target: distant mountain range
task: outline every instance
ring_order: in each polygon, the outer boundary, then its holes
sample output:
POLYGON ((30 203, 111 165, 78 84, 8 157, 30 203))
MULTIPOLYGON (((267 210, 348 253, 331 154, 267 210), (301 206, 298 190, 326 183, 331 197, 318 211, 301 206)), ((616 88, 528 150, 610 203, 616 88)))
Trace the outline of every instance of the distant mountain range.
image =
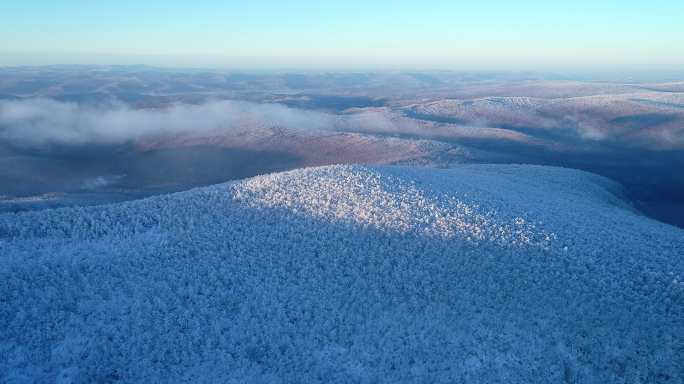
MULTIPOLYGON (((629 196, 646 212, 664 221, 684 227, 684 175, 674 170, 684 169, 684 83, 677 74, 661 77, 672 81, 654 82, 647 76, 601 80, 585 75, 491 72, 479 73, 451 72, 295 73, 168 69, 144 66, 55 66, 0 68, 0 137, 16 124, 1 118, 11 102, 29 107, 37 98, 69 102, 61 110, 70 111, 69 104, 93 109, 95 114, 126 109, 143 116, 146 111, 172 111, 179 106, 203 106, 223 99, 250 103, 251 118, 232 123, 230 129, 207 131, 201 115, 194 115, 184 126, 165 131, 163 126, 150 128, 157 134, 110 146, 101 152, 109 156, 94 156, 90 143, 62 148, 60 142, 38 149, 0 138, 0 211, 44 207, 46 192, 52 205, 61 201, 78 202, 70 186, 89 186, 80 194, 90 200, 100 192, 108 199, 127 199, 308 165, 347 163, 390 164, 418 164, 442 167, 463 163, 527 163, 578 168, 613 178, 626 186, 629 196), (285 105, 289 122, 258 109, 262 106, 285 105), (116 181, 109 183, 93 183, 100 178, 116 181), (56 178, 68 181, 61 188, 56 178), (181 159, 184 167, 171 166, 181 159)), ((235 110, 226 110, 225 114, 232 122, 235 110)), ((40 117, 49 123, 50 114, 40 117)), ((75 115, 70 121, 84 120, 75 115)))

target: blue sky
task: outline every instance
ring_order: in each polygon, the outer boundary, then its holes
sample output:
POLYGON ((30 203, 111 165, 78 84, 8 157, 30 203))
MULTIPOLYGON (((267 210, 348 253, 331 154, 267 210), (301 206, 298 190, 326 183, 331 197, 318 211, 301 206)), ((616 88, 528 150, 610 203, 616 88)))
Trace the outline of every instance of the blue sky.
POLYGON ((406 68, 455 69, 636 68, 684 69, 684 1, 595 1, 576 0, 572 2, 542 1, 363 1, 258 0, 250 1, 159 1, 28 0, 8 1, 0 5, 0 65, 68 63, 141 63, 157 65, 271 68, 406 68))

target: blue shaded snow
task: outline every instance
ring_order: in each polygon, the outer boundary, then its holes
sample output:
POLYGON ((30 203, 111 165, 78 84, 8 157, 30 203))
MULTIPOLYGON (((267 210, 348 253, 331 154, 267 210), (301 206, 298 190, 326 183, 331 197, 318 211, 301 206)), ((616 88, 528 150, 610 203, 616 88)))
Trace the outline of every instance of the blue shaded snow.
POLYGON ((684 376, 684 231, 641 216, 620 198, 619 186, 601 177, 578 171, 538 166, 467 165, 448 170, 402 167, 333 166, 290 171, 122 204, 0 215, 0 382, 254 382, 275 383, 308 382, 543 383, 552 382, 681 383, 684 376))

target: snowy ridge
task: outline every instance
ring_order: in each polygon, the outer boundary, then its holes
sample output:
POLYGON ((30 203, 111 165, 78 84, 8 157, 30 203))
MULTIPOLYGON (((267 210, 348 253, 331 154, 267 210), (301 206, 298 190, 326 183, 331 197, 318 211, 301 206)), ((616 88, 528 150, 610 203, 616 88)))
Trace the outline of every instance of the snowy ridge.
POLYGON ((640 383, 682 383, 684 368, 684 231, 640 216, 619 198, 619 186, 603 178, 579 171, 536 166, 468 165, 446 170, 404 167, 336 166, 298 170, 115 205, 0 215, 0 382, 257 382, 262 383, 327 382, 640 383))
POLYGON ((231 191, 237 200, 242 201, 253 207, 268 208, 283 208, 333 222, 349 222, 402 232, 413 232, 445 238, 456 236, 475 245, 484 241, 494 242, 502 246, 513 246, 532 245, 547 248, 555 235, 541 230, 521 217, 516 217, 509 223, 498 223, 495 212, 481 213, 478 204, 469 204, 445 192, 433 198, 427 197, 414 183, 392 175, 384 174, 369 168, 360 166, 338 166, 275 174, 252 179, 232 186, 231 191))

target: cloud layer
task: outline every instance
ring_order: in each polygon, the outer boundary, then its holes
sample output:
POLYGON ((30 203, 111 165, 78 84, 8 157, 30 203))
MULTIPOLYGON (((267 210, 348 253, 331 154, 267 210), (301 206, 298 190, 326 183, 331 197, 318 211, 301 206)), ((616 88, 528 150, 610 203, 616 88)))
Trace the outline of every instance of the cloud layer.
POLYGON ((195 133, 199 134, 236 132, 242 129, 264 126, 269 127, 277 126, 289 129, 308 130, 330 129, 335 124, 335 116, 319 112, 298 110, 275 104, 260 104, 232 101, 211 101, 200 105, 178 104, 166 108, 152 109, 136 109, 123 105, 119 105, 113 108, 102 108, 44 99, 26 100, 0 102, 0 140, 16 144, 31 145, 58 144, 115 143, 163 134, 172 134, 195 133))

